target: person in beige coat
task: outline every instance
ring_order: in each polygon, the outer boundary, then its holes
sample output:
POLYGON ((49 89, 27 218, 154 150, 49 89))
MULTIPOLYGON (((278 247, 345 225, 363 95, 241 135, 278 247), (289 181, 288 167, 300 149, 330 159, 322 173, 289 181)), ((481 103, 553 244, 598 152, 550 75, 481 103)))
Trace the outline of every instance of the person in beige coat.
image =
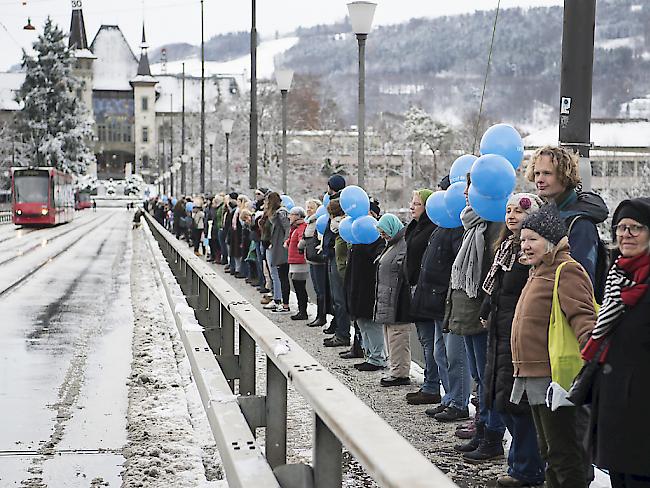
POLYGON ((566 263, 561 270, 558 285, 559 300, 561 309, 580 344, 586 344, 596 320, 592 284, 584 268, 571 257, 566 227, 554 205, 546 205, 523 220, 521 234, 521 248, 527 263, 532 266, 528 280, 519 298, 512 323, 511 346, 515 379, 510 401, 516 405, 525 400, 530 404, 537 433, 541 457, 546 463, 546 486, 550 488, 587 488, 587 464, 579 427, 579 407, 564 405, 553 412, 546 404, 546 394, 551 381, 551 368, 548 350, 548 334, 556 270, 562 263, 566 263))

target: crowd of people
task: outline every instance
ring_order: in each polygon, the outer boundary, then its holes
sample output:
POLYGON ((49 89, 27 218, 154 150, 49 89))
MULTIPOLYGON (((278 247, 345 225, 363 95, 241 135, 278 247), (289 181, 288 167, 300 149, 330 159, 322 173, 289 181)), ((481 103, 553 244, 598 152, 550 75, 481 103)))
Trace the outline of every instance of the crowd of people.
MULTIPOLYGON (((360 359, 353 367, 360 372, 387 370, 378 384, 387 388, 410 384, 411 348, 409 337, 413 323, 424 355, 424 382, 419 389, 405 394, 407 404, 426 406, 423 413, 439 422, 456 423, 455 435, 461 439, 454 448, 467 463, 481 463, 504 457, 504 431, 512 435, 505 473, 497 479, 497 486, 587 487, 593 477, 593 465, 608 472, 614 488, 650 487, 650 429, 645 421, 645 406, 649 401, 650 351, 650 197, 621 201, 612 216, 610 249, 601 240, 597 227, 608 219, 609 210, 598 194, 581 191, 577 156, 562 148, 547 146, 534 152, 525 173, 535 190, 513 194, 507 202, 503 222, 489 222, 477 214, 468 202, 461 215, 462 227, 444 228, 429 220, 425 207, 432 189, 413 190, 410 204, 411 220, 405 225, 395 214, 383 213, 379 201, 370 198, 370 214, 377 219, 378 239, 370 244, 349 244, 337 233, 344 214, 338 199, 347 182, 340 174, 330 176, 326 190, 328 223, 322 236, 315 227, 321 199, 308 199, 303 207, 286 208, 280 193, 259 187, 252 199, 236 192, 204 198, 153 201, 148 208, 158 221, 194 248, 194 252, 258 289, 263 307, 271 314, 286 314, 310 327, 324 327, 326 347, 350 347, 339 354, 344 359, 360 359), (573 403, 562 397, 577 386, 559 379, 568 366, 556 358, 553 330, 563 322, 569 332, 566 348, 574 344, 586 365, 577 377, 589 385, 589 400, 573 403), (315 290, 316 315, 308 318, 308 279, 315 290), (297 299, 297 311, 290 307, 291 287, 297 299), (470 419, 470 402, 476 406, 476 414, 470 419)), ((449 187, 449 176, 437 183, 440 190, 449 187)), ((467 174, 466 196, 472 182, 467 174)))

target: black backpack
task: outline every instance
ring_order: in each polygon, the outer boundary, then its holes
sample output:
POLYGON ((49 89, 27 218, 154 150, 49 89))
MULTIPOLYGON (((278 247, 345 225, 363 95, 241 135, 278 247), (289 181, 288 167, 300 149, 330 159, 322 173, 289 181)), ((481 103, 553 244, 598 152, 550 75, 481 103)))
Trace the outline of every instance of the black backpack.
MULTIPOLYGON (((611 262, 611 255, 607 246, 599 236, 597 246, 597 255, 593 286, 594 290, 594 296, 598 304, 602 304, 605 288, 605 284, 611 262)), ((568 230, 567 235, 569 235, 573 225, 577 220, 584 216, 578 215, 577 216, 573 216, 568 224, 568 230)))

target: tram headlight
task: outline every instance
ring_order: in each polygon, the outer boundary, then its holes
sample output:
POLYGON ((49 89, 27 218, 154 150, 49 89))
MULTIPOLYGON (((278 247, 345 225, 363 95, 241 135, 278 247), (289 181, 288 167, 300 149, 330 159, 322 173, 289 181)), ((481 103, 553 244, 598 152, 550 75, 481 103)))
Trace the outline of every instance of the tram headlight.
POLYGON ((48 214, 49 212, 50 211, 46 208, 44 208, 41 210, 41 214, 44 216, 48 214))
POLYGON ((17 211, 16 209, 16 215, 22 215, 22 210, 18 209, 17 211))

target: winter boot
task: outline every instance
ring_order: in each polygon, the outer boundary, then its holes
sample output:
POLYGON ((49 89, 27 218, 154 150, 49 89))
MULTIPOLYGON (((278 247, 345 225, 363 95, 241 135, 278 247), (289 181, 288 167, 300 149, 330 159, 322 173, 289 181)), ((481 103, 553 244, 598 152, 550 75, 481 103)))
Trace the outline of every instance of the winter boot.
POLYGON ((326 318, 325 301, 325 297, 317 297, 317 315, 315 319, 307 324, 307 326, 312 327, 321 327, 327 323, 326 318))
POLYGON ((477 422, 476 427, 476 431, 474 435, 467 443, 454 445, 454 449, 458 452, 465 453, 469 453, 474 451, 478 449, 480 445, 483 440, 485 433, 485 424, 482 422, 477 422))
MULTIPOLYGON (((499 459, 504 456, 503 441, 503 433, 489 430, 485 428, 484 431, 483 437, 477 449, 471 452, 466 452, 463 455, 463 461, 473 464, 477 464, 494 459, 499 459)), ((478 430, 478 423, 477 425, 477 432, 478 430)))

